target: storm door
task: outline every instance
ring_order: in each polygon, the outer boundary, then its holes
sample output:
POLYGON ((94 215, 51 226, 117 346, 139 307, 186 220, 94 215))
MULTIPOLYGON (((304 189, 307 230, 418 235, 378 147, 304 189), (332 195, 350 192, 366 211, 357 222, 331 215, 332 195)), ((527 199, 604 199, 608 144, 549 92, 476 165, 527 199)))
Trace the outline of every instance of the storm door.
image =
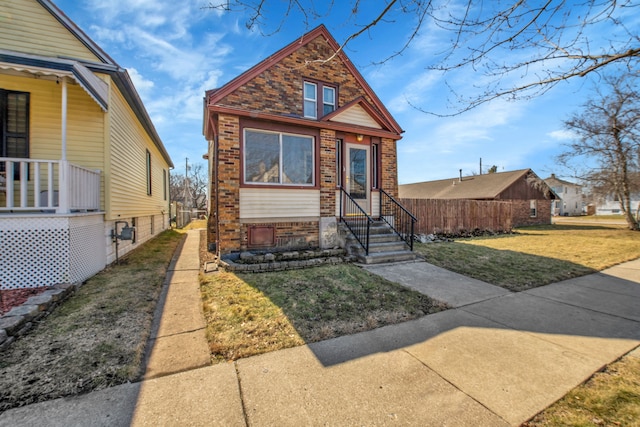
POLYGON ((369 175, 370 177, 370 151, 369 146, 354 144, 347 144, 346 168, 345 169, 346 190, 361 208, 369 214, 371 213, 369 175))

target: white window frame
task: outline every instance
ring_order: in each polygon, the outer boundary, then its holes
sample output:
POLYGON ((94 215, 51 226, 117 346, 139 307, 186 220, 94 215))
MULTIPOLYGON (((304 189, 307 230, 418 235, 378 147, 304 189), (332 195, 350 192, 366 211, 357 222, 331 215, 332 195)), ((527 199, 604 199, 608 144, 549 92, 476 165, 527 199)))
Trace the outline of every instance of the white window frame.
POLYGON ((303 83, 303 117, 308 118, 317 119, 326 115, 330 112, 325 113, 325 106, 331 106, 333 113, 337 108, 337 97, 338 95, 337 86, 314 81, 304 80, 303 83), (333 102, 325 102, 325 90, 330 90, 333 94, 333 102), (313 87, 314 98, 308 97, 307 94, 307 87, 313 87), (308 103, 313 103, 314 107, 313 115, 306 107, 308 103))
POLYGON ((303 87, 303 98, 304 102, 303 109, 304 117, 317 119, 318 105, 318 86, 316 83, 305 81, 303 87), (316 97, 312 98, 307 97, 307 87, 314 87, 313 93, 316 97), (312 115, 307 113, 307 103, 313 103, 314 106, 312 115))
POLYGON ((323 84, 322 89, 322 108, 323 116, 332 112, 336 110, 336 90, 334 87, 328 86, 324 86, 323 84), (324 92, 328 90, 330 90, 333 94, 333 102, 327 102, 326 97, 324 92), (331 106, 331 111, 329 112, 325 112, 325 106, 331 106))

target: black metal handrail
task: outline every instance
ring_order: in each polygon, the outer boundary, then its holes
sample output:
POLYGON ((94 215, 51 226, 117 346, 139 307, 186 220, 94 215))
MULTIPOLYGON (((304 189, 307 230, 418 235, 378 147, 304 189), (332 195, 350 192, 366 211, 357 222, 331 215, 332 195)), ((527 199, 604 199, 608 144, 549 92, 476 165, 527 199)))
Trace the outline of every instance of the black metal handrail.
POLYGON ((409 246, 413 252, 413 239, 415 223, 417 222, 417 218, 412 214, 390 195, 382 189, 380 189, 380 218, 385 221, 409 246))
POLYGON ((340 219, 347 227, 365 251, 365 255, 369 255, 369 244, 370 226, 373 220, 344 189, 345 188, 340 187, 341 194, 340 203, 340 219))

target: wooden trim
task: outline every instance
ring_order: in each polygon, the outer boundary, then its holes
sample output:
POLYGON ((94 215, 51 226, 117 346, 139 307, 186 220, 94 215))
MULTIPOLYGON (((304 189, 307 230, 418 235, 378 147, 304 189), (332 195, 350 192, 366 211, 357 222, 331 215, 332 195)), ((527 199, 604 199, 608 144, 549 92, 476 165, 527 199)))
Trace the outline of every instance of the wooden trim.
POLYGON ((319 130, 310 130, 309 128, 294 126, 278 123, 242 118, 239 122, 240 166, 240 188, 262 188, 319 190, 321 186, 320 181, 320 134, 319 130), (262 184, 258 183, 245 182, 244 169, 244 132, 246 128, 274 132, 297 134, 303 136, 309 136, 314 138, 314 185, 288 184, 272 184, 266 183, 262 184))
POLYGON ((361 134, 369 136, 374 136, 396 140, 401 140, 403 136, 383 129, 376 129, 367 127, 336 122, 317 121, 313 119, 307 119, 300 117, 292 117, 261 112, 244 110, 236 108, 223 106, 211 105, 208 107, 209 111, 221 114, 235 115, 243 118, 247 118, 278 123, 289 124, 302 127, 320 129, 325 129, 348 133, 361 134))

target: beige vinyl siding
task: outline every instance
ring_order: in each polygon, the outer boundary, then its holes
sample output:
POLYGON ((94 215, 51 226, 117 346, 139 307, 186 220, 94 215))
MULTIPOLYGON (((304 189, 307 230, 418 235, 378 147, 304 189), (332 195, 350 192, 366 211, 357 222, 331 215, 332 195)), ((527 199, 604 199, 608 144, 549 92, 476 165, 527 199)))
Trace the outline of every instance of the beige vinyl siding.
POLYGON ((0 5, 0 48, 47 56, 59 56, 75 58, 97 62, 101 61, 94 55, 58 21, 44 8, 38 2, 31 0, 1 0, 0 5))
POLYGON ((382 127, 359 105, 354 105, 354 106, 335 116, 330 121, 350 124, 368 127, 372 128, 381 129, 382 127))
POLYGON ((243 188, 240 191, 240 220, 266 218, 283 218, 320 217, 320 190, 297 189, 243 188))
MULTIPOLYGON (((29 130, 30 135, 29 146, 29 157, 33 159, 48 160, 60 160, 62 155, 62 132, 61 128, 62 112, 62 85, 50 80, 37 79, 30 75, 23 77, 0 74, 0 89, 11 90, 26 92, 30 93, 29 130)), ((104 124, 105 114, 94 100, 78 85, 69 80, 67 87, 67 160, 74 164, 93 170, 104 170, 104 124)), ((101 206, 104 206, 104 172, 101 177, 101 206)))
POLYGON ((128 218, 149 215, 158 215, 163 211, 168 213, 168 200, 164 201, 163 182, 163 169, 168 171, 168 165, 139 122, 131 109, 116 87, 112 85, 110 100, 110 134, 111 138, 109 174, 109 193, 107 219, 128 218), (152 195, 147 195, 146 154, 146 149, 151 153, 152 179, 152 195))

